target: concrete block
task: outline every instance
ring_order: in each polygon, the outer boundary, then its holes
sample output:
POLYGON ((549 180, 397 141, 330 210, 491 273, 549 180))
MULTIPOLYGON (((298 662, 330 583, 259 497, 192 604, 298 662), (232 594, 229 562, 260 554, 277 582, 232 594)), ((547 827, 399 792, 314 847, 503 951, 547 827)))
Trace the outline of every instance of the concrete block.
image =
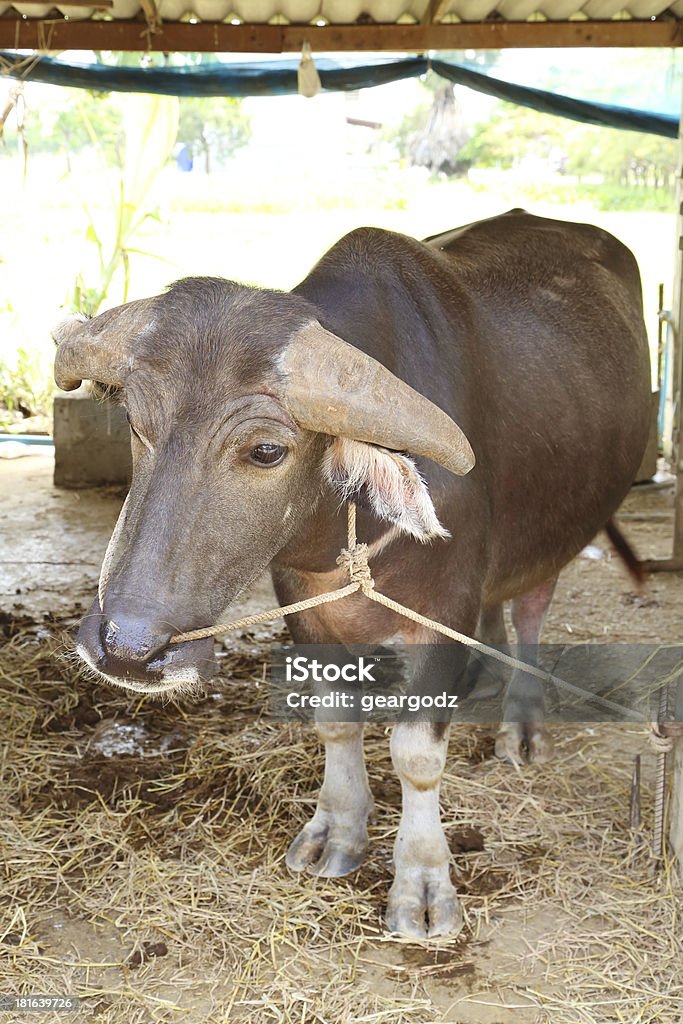
POLYGON ((55 486, 74 489, 104 485, 127 484, 131 478, 130 434, 124 409, 109 401, 94 401, 84 388, 71 393, 57 396, 54 401, 55 486))

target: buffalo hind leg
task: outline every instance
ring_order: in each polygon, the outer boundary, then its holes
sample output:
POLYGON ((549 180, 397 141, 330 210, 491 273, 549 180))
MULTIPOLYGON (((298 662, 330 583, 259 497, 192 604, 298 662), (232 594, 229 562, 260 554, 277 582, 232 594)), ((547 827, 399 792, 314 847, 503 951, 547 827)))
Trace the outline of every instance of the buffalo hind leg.
POLYGON ((336 877, 348 874, 358 868, 363 861, 368 842, 367 819, 373 808, 373 802, 368 783, 363 754, 363 725, 359 722, 334 722, 317 720, 316 726, 320 739, 325 745, 325 774, 314 816, 293 841, 288 850, 286 862, 291 869, 328 877, 336 877))
POLYGON ((445 764, 448 744, 448 724, 422 721, 400 721, 394 728, 391 740, 392 761, 402 786, 402 815, 394 849, 395 878, 389 893, 385 924, 389 931, 416 938, 456 934, 462 928, 462 916, 455 890, 450 879, 450 853, 441 822, 439 803, 440 784, 445 764))
MULTIPOLYGON (((522 764, 525 755, 531 763, 547 761, 552 755, 552 740, 544 724, 545 713, 543 684, 540 679, 515 668, 506 690, 503 705, 503 721, 497 734, 495 749, 496 755, 515 764, 522 764)), ((550 605, 557 581, 556 576, 511 602, 511 615, 517 638, 517 657, 533 665, 537 664, 537 649, 545 616, 550 605)))
MULTIPOLYGON (((484 700, 497 696, 504 688, 508 674, 500 662, 487 655, 478 655, 470 658, 468 673, 470 689, 469 697, 476 700, 484 700)), ((477 639, 488 645, 496 647, 506 653, 509 649, 504 617, 504 608, 503 603, 482 609, 476 634, 477 639)))

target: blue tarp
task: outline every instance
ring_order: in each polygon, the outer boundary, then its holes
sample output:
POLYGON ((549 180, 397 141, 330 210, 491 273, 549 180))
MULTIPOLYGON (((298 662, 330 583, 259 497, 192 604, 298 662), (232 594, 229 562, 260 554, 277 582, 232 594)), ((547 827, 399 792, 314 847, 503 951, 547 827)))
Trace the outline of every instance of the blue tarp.
POLYGON ((454 82, 509 102, 531 108, 541 112, 603 127, 610 127, 675 138, 678 134, 678 118, 671 115, 581 100, 559 94, 502 81, 476 71, 437 60, 432 60, 432 68, 437 74, 454 82))
MULTIPOLYGON (((237 97, 293 94, 298 91, 297 72, 299 60, 228 64, 219 63, 179 68, 138 68, 64 62, 40 56, 27 70, 24 57, 4 51, 0 55, 10 75, 33 81, 99 91, 137 92, 182 96, 212 96, 237 97)), ((316 64, 323 89, 329 91, 350 91, 384 84, 425 74, 430 67, 437 74, 453 82, 512 103, 584 123, 676 138, 678 133, 678 119, 671 115, 586 101, 501 80, 470 68, 435 59, 412 57, 352 66, 345 66, 326 58, 316 58, 316 64)))

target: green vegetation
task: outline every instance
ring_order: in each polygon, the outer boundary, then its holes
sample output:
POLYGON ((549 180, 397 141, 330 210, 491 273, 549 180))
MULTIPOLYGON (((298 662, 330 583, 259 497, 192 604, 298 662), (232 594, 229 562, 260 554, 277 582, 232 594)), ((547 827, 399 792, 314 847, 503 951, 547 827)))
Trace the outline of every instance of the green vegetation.
MULTIPOLYGON (((71 172, 75 156, 94 148, 108 167, 121 167, 124 161, 126 128, 124 122, 125 103, 131 96, 64 88, 60 109, 35 107, 30 109, 22 125, 32 155, 61 153, 64 157, 67 172, 71 172)), ((172 143, 186 144, 196 156, 203 156, 206 168, 223 163, 250 141, 251 123, 240 99, 226 98, 181 98, 172 102, 179 104, 179 118, 176 136, 172 143)), ((12 156, 14 146, 6 144, 0 155, 12 156)))
MULTIPOLYGON (((88 219, 86 239, 94 245, 97 253, 97 275, 93 278, 86 270, 78 273, 68 300, 72 310, 94 316, 109 293, 116 275, 122 270, 121 302, 127 301, 130 281, 130 252, 139 251, 131 244, 144 221, 157 215, 150 205, 150 193, 155 179, 168 160, 178 129, 178 102, 176 98, 147 95, 129 95, 122 98, 120 110, 123 133, 124 152, 112 202, 101 226, 82 198, 81 203, 88 219), (107 228, 111 240, 108 245, 105 240, 107 228)), ((99 152, 103 171, 107 169, 106 151, 94 126, 84 117, 93 144, 99 152)))
MULTIPOLYGON (((501 104, 493 116, 481 126, 459 152, 458 156, 474 166, 507 170, 533 158, 561 174, 573 176, 580 187, 584 178, 599 179, 611 186, 618 186, 602 193, 603 208, 609 208, 610 196, 614 196, 615 208, 625 208, 623 204, 626 193, 631 192, 634 203, 627 208, 641 208, 642 190, 662 190, 668 193, 669 206, 673 202, 678 144, 673 140, 646 134, 582 125, 505 103, 501 104)), ((663 197, 659 196, 657 208, 662 208, 663 197)))
POLYGON ((208 175, 217 159, 222 162, 231 157, 241 148, 248 143, 251 130, 251 120, 244 111, 240 100, 232 98, 183 98, 180 102, 180 118, 178 132, 178 142, 185 144, 193 158, 202 156, 205 170, 208 175))
POLYGON ((677 160, 677 141, 651 135, 607 129, 588 128, 580 134, 568 152, 568 170, 579 178, 593 174, 597 168, 607 181, 635 193, 634 199, 645 189, 656 189, 667 190, 672 197, 675 184, 677 160))
MULTIPOLYGON (((517 196, 522 195, 527 204, 544 203, 569 207, 583 204, 592 207, 597 211, 672 214, 674 207, 674 198, 673 189, 661 189, 649 188, 635 189, 630 186, 607 182, 600 184, 569 182, 536 183, 530 182, 517 189, 517 196)), ((473 186, 480 190, 485 189, 484 185, 473 186)))
MULTIPOLYGON (((426 87, 414 86, 414 101, 396 105, 407 113, 399 124, 385 126, 371 155, 350 143, 328 155, 315 132, 302 120, 286 144, 258 131, 257 105, 280 101, 177 100, 146 96, 91 95, 77 90, 43 92, 26 84, 27 109, 15 107, 6 115, 3 169, 8 200, 0 211, 0 289, 9 300, 0 312, 0 429, 49 429, 53 348, 48 332, 63 305, 91 314, 130 298, 153 294, 178 276, 214 273, 280 289, 292 287, 331 243, 352 228, 368 223, 420 237, 519 205, 541 214, 594 221, 622 238, 635 251, 643 274, 648 322, 655 332, 658 282, 671 280, 676 144, 665 139, 581 125, 502 103, 479 104, 476 124, 468 110, 467 92, 459 89, 444 102, 444 82, 428 75, 426 87), (179 173, 174 156, 184 144, 196 158, 193 174, 179 173), (425 131, 429 122, 441 132, 437 146, 425 131), (427 158, 414 161, 417 146, 427 158)), ((566 81, 551 69, 539 85, 579 96, 581 76, 566 81)), ((614 89, 598 96, 605 102, 628 102, 614 93, 624 79, 614 75, 614 89)), ((644 90, 652 107, 661 106, 661 95, 644 90)), ((627 56, 636 69, 642 57, 627 56)))
POLYGON ((564 120, 506 103, 500 103, 488 120, 477 127, 469 141, 463 147, 459 156, 469 161, 473 166, 505 170, 513 168, 523 160, 534 158, 549 161, 556 170, 559 156, 565 152, 565 147, 571 147, 572 130, 575 126, 564 120))
POLYGON ((109 94, 90 93, 79 90, 70 90, 68 101, 53 120, 48 121, 42 117, 31 118, 29 133, 32 153, 62 153, 65 159, 67 172, 71 172, 71 164, 73 156, 94 145, 109 166, 120 166, 123 159, 123 117, 121 109, 109 94))
MULTIPOLYGON (((40 349, 20 347, 0 357, 0 430, 21 433, 25 419, 31 418, 35 428, 44 430, 49 428, 52 412, 51 408, 54 388, 51 374, 40 349)), ((18 328, 16 314, 9 302, 0 312, 4 325, 13 324, 16 332, 18 328)))
MULTIPOLYGON (((457 100, 467 91, 446 85, 431 72, 422 83, 422 95, 398 124, 384 130, 384 138, 392 143, 400 156, 412 164, 430 167, 433 172, 457 177, 469 168, 508 171, 522 168, 526 171, 530 198, 538 194, 539 180, 554 174, 571 179, 574 199, 593 201, 599 209, 642 209, 667 211, 673 209, 677 156, 677 141, 651 135, 585 125, 504 102, 493 103, 486 118, 466 130, 462 123, 462 103, 457 100), (444 92, 449 90, 454 99, 444 117, 444 92)), ((671 95, 679 96, 682 74, 681 61, 673 57, 666 66, 660 54, 640 50, 625 57, 617 51, 604 58, 622 72, 604 77, 601 85, 592 81, 587 89, 584 70, 579 66, 547 67, 544 78, 533 80, 535 86, 579 97, 589 94, 591 100, 629 106, 628 85, 636 81, 639 85, 637 104, 645 108, 668 109, 671 95)), ((544 179, 540 187, 547 199, 556 188, 566 202, 572 198, 560 181, 549 187, 544 179)), ((488 52, 477 62, 504 78, 505 74, 496 70, 498 54, 488 52)), ((457 52, 439 55, 456 63, 463 63, 463 55, 457 52)))

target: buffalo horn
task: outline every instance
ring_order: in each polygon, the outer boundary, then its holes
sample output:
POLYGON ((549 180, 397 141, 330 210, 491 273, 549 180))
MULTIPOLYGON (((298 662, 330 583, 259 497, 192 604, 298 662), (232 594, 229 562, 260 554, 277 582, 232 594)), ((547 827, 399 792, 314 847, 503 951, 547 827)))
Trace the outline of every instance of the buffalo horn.
POLYGON ((391 449, 421 455, 443 466, 456 475, 464 475, 472 469, 476 460, 465 434, 447 414, 384 367, 381 363, 324 329, 317 321, 312 321, 296 334, 285 351, 281 365, 286 375, 285 402, 294 419, 305 429, 367 442, 391 449))
POLYGON ((131 302, 117 307, 89 320, 77 316, 64 321, 53 330, 53 338, 58 347, 55 359, 55 381, 62 390, 70 391, 79 387, 83 379, 91 380, 110 385, 120 386, 131 364, 130 342, 151 322, 153 311, 153 298, 131 302))

